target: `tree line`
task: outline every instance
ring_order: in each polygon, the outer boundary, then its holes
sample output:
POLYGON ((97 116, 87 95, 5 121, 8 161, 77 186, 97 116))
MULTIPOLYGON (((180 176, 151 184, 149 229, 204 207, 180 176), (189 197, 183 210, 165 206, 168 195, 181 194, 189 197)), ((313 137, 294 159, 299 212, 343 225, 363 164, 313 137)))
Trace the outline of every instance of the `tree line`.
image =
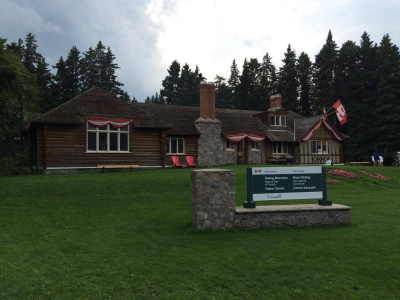
MULTIPOLYGON (((217 74, 214 80, 216 85, 216 106, 220 108, 231 108, 264 111, 268 109, 270 96, 277 93, 282 94, 282 107, 308 116, 322 113, 322 107, 330 108, 339 98, 344 105, 348 115, 348 122, 343 126, 338 125, 333 115, 330 119, 338 126, 340 131, 350 136, 346 149, 347 157, 352 160, 360 160, 369 159, 370 153, 375 147, 384 154, 391 155, 400 150, 400 60, 399 49, 391 40, 388 34, 384 35, 379 44, 372 41, 368 33, 363 32, 359 44, 353 41, 346 41, 339 49, 330 30, 325 42, 313 62, 305 52, 298 54, 289 44, 283 56, 281 67, 277 68, 272 64, 272 58, 267 52, 260 61, 256 58, 245 59, 240 71, 236 59, 231 62, 229 79, 217 74)), ((119 67, 115 62, 115 55, 99 41, 97 45, 82 53, 74 46, 69 50, 66 60, 61 56, 56 64, 52 67, 55 71, 53 76, 44 57, 37 51, 38 47, 34 34, 29 33, 24 40, 7 44, 6 39, 0 39, 0 118, 0 156, 6 152, 13 153, 11 145, 19 140, 19 129, 28 112, 45 112, 65 102, 94 85, 101 87, 127 101, 131 100, 129 94, 122 90, 123 84, 118 81, 115 72, 119 67)), ((199 84, 204 78, 197 65, 193 71, 187 63, 182 66, 176 59, 170 66, 159 93, 145 99, 147 103, 184 105, 199 106, 199 84)))
MULTIPOLYGON (((45 57, 38 52, 38 45, 34 34, 28 33, 24 40, 20 39, 16 42, 7 43, 6 39, 0 39, 0 77, 1 81, 0 90, 0 156, 10 155, 20 149, 22 140, 20 134, 22 123, 31 112, 44 113, 71 99, 95 85, 100 87, 118 96, 123 100, 130 101, 131 99, 128 93, 122 90, 123 84, 118 81, 115 72, 119 67, 115 62, 115 56, 112 52, 110 47, 105 47, 100 40, 95 48, 91 47, 83 54, 74 45, 69 51, 65 60, 62 55, 53 67, 54 75, 50 70, 49 65, 46 61, 45 57)), ((132 100, 137 101, 133 96, 132 100)))
MULTIPOLYGON (((339 48, 329 30, 325 43, 312 62, 308 54, 302 52, 298 55, 289 43, 283 58, 281 67, 277 68, 273 65, 271 57, 267 52, 260 61, 256 58, 245 59, 240 72, 236 60, 232 60, 229 79, 217 74, 214 80, 216 85, 216 106, 220 108, 229 108, 264 111, 268 109, 270 96, 277 93, 282 94, 282 106, 286 109, 308 116, 322 114, 323 107, 329 108, 340 98, 348 114, 348 122, 340 127, 334 114, 329 117, 340 131, 351 136, 347 142, 346 153, 349 160, 370 160, 371 152, 376 148, 388 158, 400 150, 400 61, 399 48, 392 41, 388 34, 384 35, 379 44, 373 42, 366 31, 361 36, 360 43, 348 40, 339 48)), ((189 68, 187 64, 180 70, 178 61, 174 61, 168 69, 168 74, 163 81, 161 91, 154 96, 147 98, 146 102, 197 106, 199 102, 199 94, 187 92, 198 90, 198 84, 203 77, 195 76, 201 74, 196 66, 196 72, 188 73, 189 68), (194 76, 197 80, 187 80, 188 74, 194 76)))

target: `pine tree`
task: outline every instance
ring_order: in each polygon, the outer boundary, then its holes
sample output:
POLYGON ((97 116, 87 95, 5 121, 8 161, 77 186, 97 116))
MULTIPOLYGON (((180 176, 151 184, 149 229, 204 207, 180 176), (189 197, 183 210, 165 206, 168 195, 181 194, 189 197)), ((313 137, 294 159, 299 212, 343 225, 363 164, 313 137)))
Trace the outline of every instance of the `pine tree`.
POLYGON ((176 60, 174 61, 173 61, 168 70, 168 74, 162 82, 163 89, 162 89, 160 93, 165 103, 170 104, 174 104, 177 102, 179 81, 180 69, 180 65, 176 60))
POLYGON ((67 75, 66 82, 66 92, 67 98, 71 99, 77 95, 81 90, 82 86, 81 79, 81 73, 80 59, 81 61, 80 53, 77 47, 73 46, 68 52, 68 56, 66 60, 66 68, 67 72, 66 77, 67 75))
POLYGON ((23 40, 20 37, 18 40, 18 44, 14 42, 6 46, 7 50, 8 50, 13 54, 19 57, 22 62, 24 55, 25 48, 24 50, 23 40))
MULTIPOLYGON (((359 122, 363 122, 362 117, 357 113, 360 111, 362 103, 359 93, 360 87, 360 72, 359 68, 360 52, 360 47, 356 45, 356 43, 352 41, 346 41, 339 50, 338 59, 338 66, 335 79, 336 87, 336 92, 337 98, 341 100, 344 103, 348 117, 348 122, 341 127, 341 131, 347 133, 351 136, 354 136, 353 128, 358 125, 359 122)), ((353 152, 347 151, 349 157, 353 152)), ((357 157, 351 157, 354 159, 357 157)))
POLYGON ((37 42, 35 38, 35 35, 30 34, 29 32, 25 39, 25 48, 23 52, 23 63, 27 70, 32 73, 36 73, 37 63, 38 65, 39 56, 37 52, 37 42))
POLYGON ((116 78, 117 78, 115 74, 116 69, 119 69, 119 66, 114 61, 116 58, 109 47, 108 47, 104 57, 104 61, 102 61, 104 65, 101 69, 101 75, 103 82, 102 81, 103 88, 104 88, 111 93, 116 94, 114 95, 119 95, 123 92, 121 88, 124 85, 116 80, 116 78))
POLYGON ((298 56, 296 67, 298 76, 299 84, 299 91, 300 99, 299 108, 300 106, 299 112, 303 115, 308 116, 311 114, 310 103, 310 98, 311 90, 310 92, 312 81, 311 83, 312 75, 312 63, 308 55, 304 51, 298 56))
POLYGON ((0 38, 0 79, 1 77, 0 91, 0 157, 10 154, 10 144, 15 140, 21 129, 22 123, 28 111, 34 109, 32 99, 36 99, 37 88, 35 75, 31 74, 20 61, 19 57, 13 54, 13 50, 7 50, 5 44, 7 40, 0 38))
POLYGON ((338 55, 337 44, 333 40, 332 34, 330 30, 329 30, 326 42, 323 47, 317 55, 315 59, 313 76, 314 78, 314 83, 316 87, 315 92, 315 99, 316 103, 313 105, 314 113, 321 114, 323 106, 330 108, 337 100, 335 93, 335 78, 337 70, 337 61, 338 55))
POLYGON ((126 91, 122 92, 122 93, 119 98, 122 100, 126 101, 127 102, 131 101, 130 100, 130 97, 128 93, 126 91))
MULTIPOLYGON (((375 129, 371 124, 370 120, 373 118, 373 114, 376 107, 376 100, 378 85, 378 75, 377 70, 378 62, 377 58, 378 46, 369 38, 371 37, 365 31, 362 35, 359 50, 359 58, 357 78, 357 86, 354 94, 356 98, 347 110, 349 114, 349 124, 347 127, 351 126, 347 132, 352 136, 348 143, 347 151, 350 158, 365 159, 369 159, 373 150, 375 147, 375 142, 371 137, 374 133, 375 129), (351 119, 354 115, 354 120, 351 119)), ((342 103, 346 106, 346 102, 342 103)))
POLYGON ((260 68, 259 83, 260 81, 259 96, 260 101, 259 110, 267 110, 269 107, 269 102, 270 96, 276 92, 276 69, 272 62, 272 58, 267 52, 263 58, 260 68))
POLYGON ((43 113, 54 107, 53 106, 51 96, 52 76, 50 71, 48 67, 49 65, 45 60, 45 58, 40 55, 37 61, 36 73, 37 81, 39 96, 39 104, 43 113))
POLYGON ((375 104, 370 124, 372 130, 370 138, 374 141, 374 148, 378 148, 381 154, 393 157, 400 148, 400 56, 398 46, 393 44, 388 34, 385 34, 380 43, 377 54, 378 67, 377 70, 378 78, 377 93, 375 99, 375 104))
POLYGON ((234 108, 239 109, 247 109, 247 106, 249 102, 249 94, 251 82, 250 67, 247 58, 245 58, 243 65, 242 73, 240 76, 240 82, 234 91, 233 96, 233 100, 234 108))
POLYGON ((237 65, 235 59, 234 59, 232 63, 231 68, 230 78, 228 79, 228 83, 232 90, 234 91, 236 87, 240 84, 240 73, 237 65))
POLYGON ((97 84, 98 84, 98 74, 99 74, 97 66, 95 60, 95 52, 92 47, 89 47, 88 51, 83 54, 84 55, 81 61, 81 70, 82 90, 84 91, 89 89, 93 86, 97 84))
POLYGON ((55 107, 69 100, 70 99, 68 93, 67 89, 68 87, 68 74, 66 64, 62 56, 61 56, 59 60, 56 65, 52 66, 53 68, 57 69, 56 73, 53 78, 53 81, 51 89, 52 97, 52 103, 48 105, 51 108, 55 107))
POLYGON ((193 73, 188 64, 185 64, 182 68, 180 73, 180 77, 178 82, 177 95, 177 100, 175 104, 180 105, 184 105, 188 106, 196 104, 195 101, 198 99, 195 99, 195 91, 193 91, 193 73))
POLYGON ((294 111, 298 111, 298 84, 296 66, 296 55, 295 51, 291 49, 290 43, 284 56, 282 67, 279 68, 278 85, 280 93, 282 97, 282 105, 284 109, 294 111))
POLYGON ((226 80, 223 76, 216 75, 215 81, 216 89, 215 99, 217 108, 232 108, 231 98, 232 94, 230 89, 226 82, 226 80))

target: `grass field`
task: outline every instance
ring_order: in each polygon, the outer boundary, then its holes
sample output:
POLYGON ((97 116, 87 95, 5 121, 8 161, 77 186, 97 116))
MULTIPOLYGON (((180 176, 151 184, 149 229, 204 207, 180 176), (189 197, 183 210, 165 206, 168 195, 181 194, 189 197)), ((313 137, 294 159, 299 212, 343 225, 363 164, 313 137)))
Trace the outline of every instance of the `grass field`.
MULTIPOLYGON (((226 231, 196 230, 192 227, 190 219, 190 170, 167 170, 39 176, 0 176, 0 299, 400 299, 400 168, 386 167, 341 167, 355 172, 359 177, 358 181, 329 175, 327 179, 337 179, 339 183, 328 185, 328 197, 332 202, 352 206, 352 224, 345 226, 327 226, 300 228, 281 228, 249 231, 236 229, 226 231), (373 170, 394 179, 386 181, 378 180, 359 173, 359 169, 373 170)), ((228 167, 236 171, 236 198, 239 206, 246 196, 245 167, 228 167)), ((273 202, 268 204, 317 203, 312 201, 273 202)))

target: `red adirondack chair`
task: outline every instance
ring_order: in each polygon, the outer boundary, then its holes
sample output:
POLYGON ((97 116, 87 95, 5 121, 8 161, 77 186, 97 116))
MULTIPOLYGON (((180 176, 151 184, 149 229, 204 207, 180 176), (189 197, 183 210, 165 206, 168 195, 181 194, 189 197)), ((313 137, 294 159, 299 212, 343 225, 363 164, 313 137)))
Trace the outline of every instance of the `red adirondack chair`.
POLYGON ((173 168, 182 168, 183 166, 183 164, 180 164, 179 161, 179 157, 177 156, 172 156, 173 168))
POLYGON ((187 167, 195 167, 198 165, 194 163, 194 158, 191 156, 186 156, 187 167))

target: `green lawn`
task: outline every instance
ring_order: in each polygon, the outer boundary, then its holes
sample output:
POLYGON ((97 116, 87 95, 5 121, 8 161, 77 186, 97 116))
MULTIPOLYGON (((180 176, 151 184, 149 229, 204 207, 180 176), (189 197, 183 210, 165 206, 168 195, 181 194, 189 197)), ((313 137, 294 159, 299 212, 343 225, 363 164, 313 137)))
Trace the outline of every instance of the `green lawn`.
MULTIPOLYGON (((386 167, 341 167, 355 172, 359 169, 374 170, 394 179, 387 181, 373 179, 359 173, 360 180, 343 179, 329 175, 327 179, 338 179, 340 183, 328 185, 328 197, 332 202, 352 206, 352 224, 345 226, 327 226, 300 228, 281 228, 249 231, 236 229, 226 231, 194 230, 190 220, 190 170, 167 170, 38 176, 0 176, 0 299, 313 299, 400 299, 400 168, 386 167)), ((245 167, 227 167, 236 171, 236 192, 238 205, 244 201, 246 193, 245 167)), ((313 201, 271 202, 267 204, 317 203, 313 201)))

